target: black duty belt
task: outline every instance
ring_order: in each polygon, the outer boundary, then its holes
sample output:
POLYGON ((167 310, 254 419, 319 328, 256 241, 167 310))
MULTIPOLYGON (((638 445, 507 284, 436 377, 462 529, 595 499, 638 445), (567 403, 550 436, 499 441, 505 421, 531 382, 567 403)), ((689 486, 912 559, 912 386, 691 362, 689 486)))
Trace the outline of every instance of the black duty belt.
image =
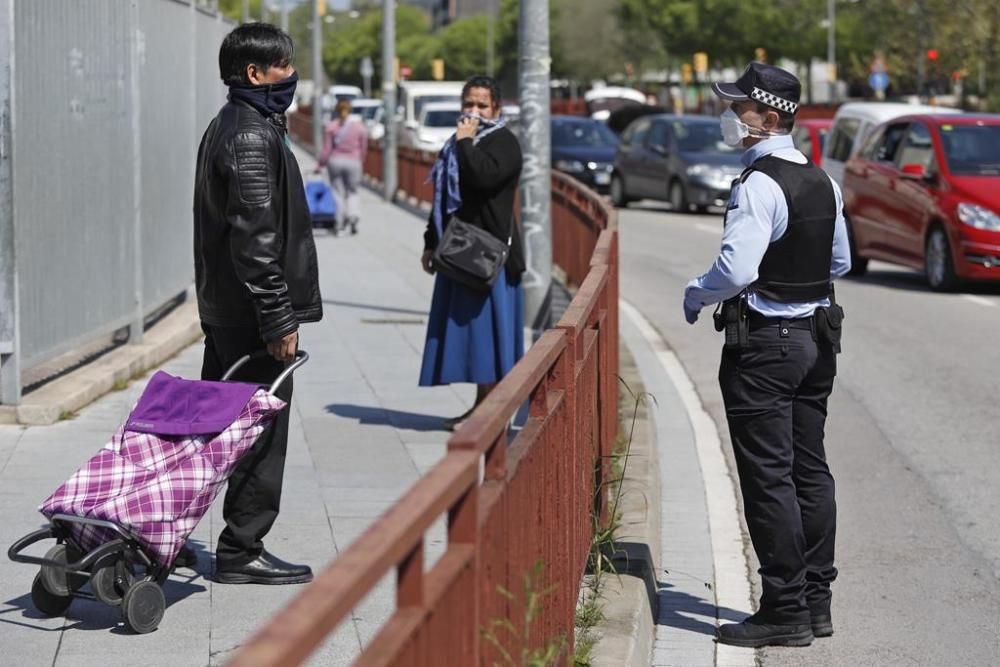
POLYGON ((754 330, 770 326, 793 329, 800 329, 812 331, 814 326, 814 318, 811 316, 803 318, 795 318, 767 317, 755 311, 750 311, 748 321, 750 330, 754 330))

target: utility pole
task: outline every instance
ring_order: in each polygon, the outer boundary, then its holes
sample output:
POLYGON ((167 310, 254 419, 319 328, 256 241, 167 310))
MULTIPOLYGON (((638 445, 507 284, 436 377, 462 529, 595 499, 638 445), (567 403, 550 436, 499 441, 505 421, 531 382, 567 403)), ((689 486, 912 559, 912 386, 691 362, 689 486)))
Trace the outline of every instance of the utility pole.
POLYGON ((242 22, 247 24, 250 20, 250 0, 243 0, 242 5, 242 22))
POLYGON ((827 0, 828 18, 827 51, 828 68, 829 90, 829 103, 835 103, 837 95, 837 70, 836 63, 835 30, 836 21, 835 14, 835 6, 836 0, 827 0))
POLYGON ((385 130, 383 145, 383 179, 385 199, 390 202, 394 200, 397 187, 396 130, 395 43, 395 0, 383 0, 382 49, 382 88, 384 108, 385 130))
POLYGON ((281 0, 281 29, 287 34, 289 27, 289 15, 288 0, 281 0))
POLYGON ((494 0, 489 0, 488 7, 487 42, 487 59, 486 72, 488 76, 494 76, 495 62, 495 23, 496 19, 495 12, 494 0))
POLYGON ((527 268, 523 280, 525 292, 525 322, 538 334, 548 326, 551 314, 552 250, 551 215, 550 92, 549 0, 520 0, 519 34, 520 50, 519 86, 520 90, 523 160, 521 187, 521 216, 527 268))
POLYGON ((314 85, 313 105, 313 129, 314 149, 317 156, 321 153, 323 144, 323 111, 322 107, 323 91, 322 38, 322 19, 320 11, 320 3, 324 0, 313 0, 312 35, 312 66, 314 85))

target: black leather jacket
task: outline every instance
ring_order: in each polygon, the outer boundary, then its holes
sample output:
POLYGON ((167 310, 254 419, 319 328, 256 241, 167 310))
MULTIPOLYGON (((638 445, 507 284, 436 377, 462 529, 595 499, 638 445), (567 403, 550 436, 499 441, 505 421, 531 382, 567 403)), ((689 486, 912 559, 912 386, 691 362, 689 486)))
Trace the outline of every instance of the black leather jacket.
POLYGON ((194 196, 194 249, 197 296, 201 321, 213 326, 256 327, 265 342, 277 340, 298 329, 299 323, 321 320, 322 312, 315 245, 300 169, 285 141, 284 116, 267 117, 247 104, 232 101, 226 104, 206 130, 199 149, 194 196))

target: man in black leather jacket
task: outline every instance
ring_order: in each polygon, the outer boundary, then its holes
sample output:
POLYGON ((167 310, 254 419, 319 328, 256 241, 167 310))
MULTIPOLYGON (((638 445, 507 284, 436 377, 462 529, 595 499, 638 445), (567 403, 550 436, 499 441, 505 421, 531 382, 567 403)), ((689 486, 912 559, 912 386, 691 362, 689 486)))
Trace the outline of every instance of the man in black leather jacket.
MULTIPOLYGON (((194 252, 199 313, 206 336, 202 380, 217 380, 240 356, 258 354, 236 378, 269 385, 297 353, 299 324, 322 319, 315 246, 300 170, 287 144, 284 114, 292 100, 297 79, 292 63, 293 45, 288 35, 272 25, 256 23, 239 26, 224 39, 219 55, 220 75, 229 88, 229 100, 206 130, 199 148, 194 195, 194 252)), ((224 503, 225 528, 220 536, 216 552, 216 580, 223 583, 303 583, 313 578, 309 566, 286 563, 265 551, 262 541, 278 515, 290 414, 287 406, 237 467, 230 479, 224 503)), ((292 385, 290 377, 276 394, 288 403, 291 399, 292 385)))

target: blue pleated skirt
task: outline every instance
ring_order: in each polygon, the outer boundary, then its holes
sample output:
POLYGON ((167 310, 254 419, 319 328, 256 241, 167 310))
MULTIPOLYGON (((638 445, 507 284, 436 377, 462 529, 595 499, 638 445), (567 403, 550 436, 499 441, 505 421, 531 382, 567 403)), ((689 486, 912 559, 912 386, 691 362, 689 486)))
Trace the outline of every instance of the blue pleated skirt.
POLYGON ((421 387, 460 383, 490 384, 498 382, 524 354, 524 316, 523 289, 520 283, 509 280, 504 268, 489 293, 476 292, 440 274, 436 276, 430 312, 422 366, 419 383, 421 387))

